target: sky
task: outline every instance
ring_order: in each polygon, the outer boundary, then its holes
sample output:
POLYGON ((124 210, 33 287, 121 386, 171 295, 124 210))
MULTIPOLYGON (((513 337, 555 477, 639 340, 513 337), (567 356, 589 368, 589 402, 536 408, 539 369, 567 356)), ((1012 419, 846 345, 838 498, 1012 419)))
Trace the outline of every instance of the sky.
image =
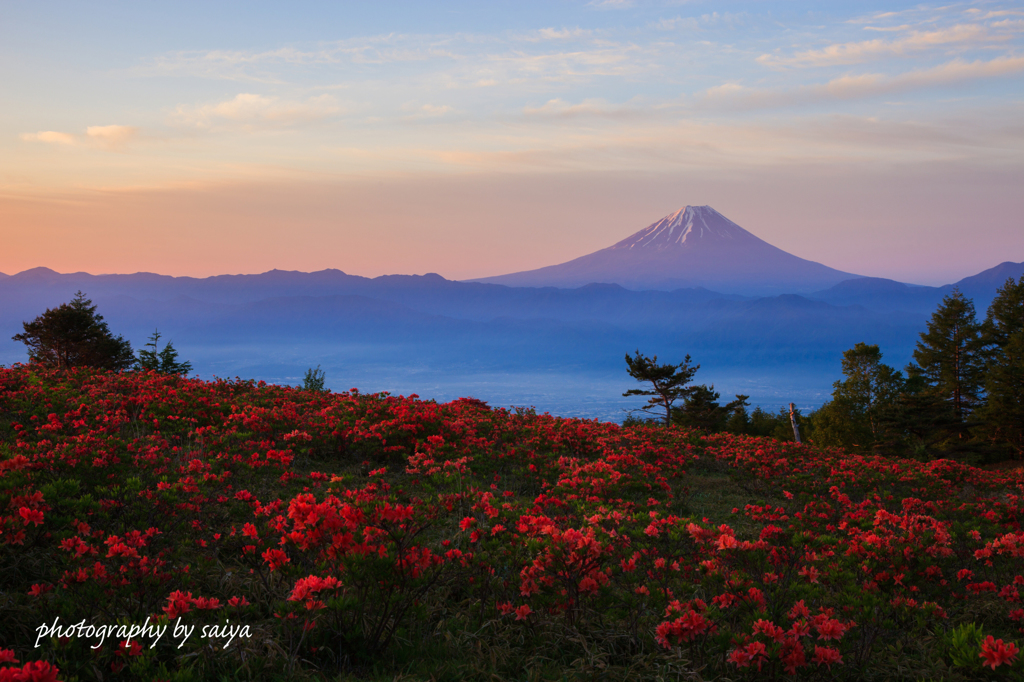
POLYGON ((952 282, 1004 261, 1024 262, 1024 2, 986 1, 960 3, 648 0, 509 2, 0 2, 0 272, 11 274, 42 265, 61 272, 122 273, 145 271, 187 276, 333 268, 360 275, 438 273, 450 279, 484 277, 559 263, 613 244, 685 205, 710 205, 760 238, 801 257, 854 273, 933 285, 952 282))

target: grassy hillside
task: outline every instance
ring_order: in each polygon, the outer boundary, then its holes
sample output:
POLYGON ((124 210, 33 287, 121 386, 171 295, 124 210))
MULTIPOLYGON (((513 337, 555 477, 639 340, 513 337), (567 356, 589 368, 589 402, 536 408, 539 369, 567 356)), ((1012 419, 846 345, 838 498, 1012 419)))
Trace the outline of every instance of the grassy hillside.
POLYGON ((987 472, 956 463, 881 459, 769 440, 646 426, 628 427, 496 409, 470 399, 441 404, 380 394, 322 394, 250 382, 205 382, 151 374, 55 373, 20 365, 0 372, 0 640, 0 679, 376 679, 432 680, 682 679, 1023 679, 1020 589, 1024 589, 1023 478, 1011 472, 987 472))

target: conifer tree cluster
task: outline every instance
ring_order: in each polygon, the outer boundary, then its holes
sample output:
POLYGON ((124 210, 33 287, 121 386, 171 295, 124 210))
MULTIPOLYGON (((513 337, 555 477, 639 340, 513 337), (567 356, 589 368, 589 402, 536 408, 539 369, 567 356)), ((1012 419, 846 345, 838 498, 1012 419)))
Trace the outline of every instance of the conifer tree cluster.
POLYGON ((843 354, 843 380, 835 382, 832 399, 809 417, 810 436, 817 444, 840 446, 850 449, 929 459, 943 457, 980 461, 1024 457, 1024 276, 1018 282, 1010 278, 998 291, 982 322, 978 322, 973 302, 956 289, 945 297, 923 331, 905 375, 882 362, 879 346, 860 343, 843 354))
POLYGON ((187 375, 193 370, 190 362, 178 362, 178 353, 169 340, 162 349, 159 349, 159 340, 161 336, 156 329, 143 350, 139 351, 137 365, 140 370, 157 372, 165 374, 176 374, 187 375))
POLYGON ((117 371, 130 368, 135 362, 131 344, 121 336, 113 336, 102 316, 96 312, 96 307, 80 290, 71 301, 54 308, 48 309, 34 320, 23 324, 23 332, 12 337, 16 341, 25 342, 31 362, 48 365, 61 370, 82 366, 88 366, 117 371))
MULTIPOLYGON (((634 396, 649 396, 649 402, 640 411, 648 412, 664 410, 664 423, 668 425, 674 423, 711 433, 729 430, 744 432, 750 425, 751 419, 746 410, 749 405, 747 395, 736 395, 736 399, 723 406, 719 402, 720 394, 714 390, 714 385, 689 385, 701 365, 691 365, 692 359, 688 354, 679 365, 659 364, 657 356, 647 357, 637 350, 634 357, 625 356, 628 374, 639 381, 652 384, 650 389, 632 389, 623 393, 623 397, 634 396), (675 402, 682 400, 682 405, 675 408, 675 402)), ((644 421, 630 415, 624 422, 628 424, 644 421)))
MULTIPOLYGON (((973 302, 956 289, 944 298, 922 332, 911 362, 902 372, 882 362, 881 347, 861 342, 842 354, 843 380, 835 382, 831 400, 804 417, 795 411, 807 439, 818 445, 841 447, 847 450, 922 459, 955 458, 975 463, 1007 459, 1024 459, 1024 276, 1018 281, 1008 280, 998 291, 982 322, 978 322, 973 302)), ((630 390, 623 395, 650 396, 644 411, 660 410, 663 422, 688 426, 709 433, 721 431, 790 440, 794 437, 787 408, 773 414, 758 407, 748 413, 748 396, 736 395, 737 399, 722 406, 714 386, 689 384, 700 365, 692 365, 689 355, 680 365, 659 365, 656 356, 648 358, 639 353, 626 357, 629 374, 652 388, 630 390)), ((626 424, 641 421, 629 416, 626 424)))
POLYGON ((160 335, 157 330, 136 357, 129 342, 119 335, 115 337, 94 304, 80 290, 70 302, 47 310, 32 321, 23 323, 23 332, 11 338, 26 344, 30 362, 64 370, 87 367, 116 371, 136 370, 185 375, 192 371, 191 362, 178 362, 178 353, 170 342, 159 348, 160 335))

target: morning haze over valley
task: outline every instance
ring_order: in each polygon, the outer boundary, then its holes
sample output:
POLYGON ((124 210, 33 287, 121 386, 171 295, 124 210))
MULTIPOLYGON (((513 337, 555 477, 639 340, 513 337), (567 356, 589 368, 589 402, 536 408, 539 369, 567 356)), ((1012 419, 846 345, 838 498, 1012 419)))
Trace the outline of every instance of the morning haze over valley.
MULTIPOLYGON (((525 405, 556 414, 621 421, 638 401, 620 396, 631 384, 622 367, 623 350, 656 349, 662 359, 677 361, 688 353, 701 361, 702 379, 724 395, 743 394, 770 411, 793 401, 809 411, 828 399, 842 352, 868 337, 883 347, 889 364, 906 365, 930 313, 956 287, 984 311, 1006 279, 1024 276, 1024 263, 1006 262, 938 288, 843 272, 799 257, 771 245, 708 206, 686 206, 612 245, 563 263, 526 271, 460 282, 435 274, 362 277, 331 269, 308 273, 276 270, 258 274, 192 278, 143 273, 116 275, 62 274, 40 267, 0 278, 5 302, 4 337, 9 339, 34 312, 59 305, 80 290, 89 293, 112 326, 132 339, 145 339, 157 328, 191 359, 199 376, 252 377, 275 383, 300 384, 306 367, 321 366, 332 388, 410 393, 442 401, 470 395, 499 405, 525 405)), ((23 361, 22 347, 5 341, 4 363, 23 361)))

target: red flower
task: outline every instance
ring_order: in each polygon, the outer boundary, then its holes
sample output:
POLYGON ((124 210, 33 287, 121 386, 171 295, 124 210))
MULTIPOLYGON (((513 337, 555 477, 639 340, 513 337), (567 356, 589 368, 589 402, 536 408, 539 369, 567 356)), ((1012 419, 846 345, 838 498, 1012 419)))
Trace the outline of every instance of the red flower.
POLYGON ((1016 659, 1019 650, 1013 641, 1004 645, 1003 639, 995 640, 993 636, 989 635, 984 642, 979 657, 986 659, 983 666, 990 666, 993 670, 998 666, 1004 664, 1012 664, 1016 659))
POLYGON ((815 646, 814 655, 812 660, 819 665, 827 665, 830 669, 832 664, 842 664, 842 657, 840 653, 837 649, 830 647, 815 646))
POLYGON ((191 610, 191 606, 195 601, 191 592, 173 591, 168 598, 168 603, 163 609, 170 619, 175 619, 191 610))
POLYGON ((516 609, 515 611, 517 615, 516 620, 525 620, 532 611, 529 605, 524 604, 516 609))
POLYGON ((737 648, 728 656, 728 660, 740 668, 749 666, 750 664, 751 657, 745 648, 737 648))
POLYGON ((753 631, 756 634, 760 633, 771 639, 775 642, 781 642, 785 634, 783 629, 769 621, 761 619, 756 621, 754 624, 753 631))
POLYGON ((831 619, 824 616, 818 616, 813 620, 813 624, 819 635, 818 640, 841 639, 845 633, 847 626, 843 625, 840 621, 831 619))
POLYGON ((10 668, 0 669, 0 682, 58 682, 57 674, 59 670, 46 661, 34 661, 26 664, 21 668, 10 668))
POLYGON ((269 564, 271 570, 277 570, 290 561, 289 557, 282 550, 274 548, 266 550, 261 555, 265 562, 269 564))
POLYGON ((781 658, 785 669, 788 674, 792 675, 796 674, 797 669, 807 664, 804 650, 797 640, 787 640, 784 646, 781 658))
POLYGON ((143 646, 137 641, 129 642, 126 640, 121 640, 119 644, 120 650, 118 655, 124 655, 125 652, 130 656, 137 656, 143 654, 143 646))
POLYGON ((810 611, 805 604, 804 600, 799 600, 788 613, 788 617, 793 620, 801 618, 810 618, 810 611))
POLYGON ((216 610, 222 608, 218 598, 197 597, 194 602, 196 607, 201 610, 216 610))
POLYGON ((759 672, 763 663, 767 661, 766 648, 764 644, 760 642, 752 642, 744 647, 738 647, 729 655, 728 660, 739 667, 747 667, 753 664, 757 666, 759 672))
POLYGON ((44 516, 41 511, 35 509, 31 509, 27 507, 23 507, 19 509, 19 514, 23 519, 24 524, 34 523, 37 526, 43 524, 44 516))

